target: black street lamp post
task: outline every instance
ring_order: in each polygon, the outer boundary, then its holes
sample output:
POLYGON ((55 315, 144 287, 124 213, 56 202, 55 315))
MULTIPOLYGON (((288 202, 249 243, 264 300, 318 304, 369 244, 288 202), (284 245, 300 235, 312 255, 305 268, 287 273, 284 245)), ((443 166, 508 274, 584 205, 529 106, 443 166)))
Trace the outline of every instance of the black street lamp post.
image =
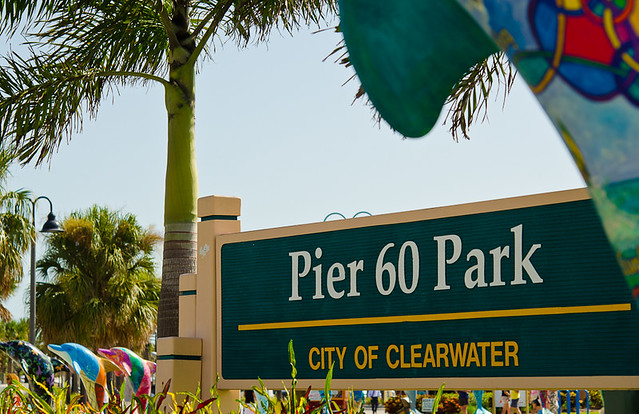
MULTIPOLYGON (((35 305, 36 300, 35 289, 36 285, 35 274, 36 259, 35 244, 35 237, 31 245, 31 258, 30 281, 30 308, 29 331, 29 342, 35 345, 36 337, 35 320, 36 316, 35 305)), ((53 233, 63 231, 56 219, 53 213, 53 208, 51 200, 45 196, 40 196, 31 201, 32 205, 32 224, 34 228, 36 224, 35 220, 36 216, 35 212, 36 202, 41 199, 46 199, 49 203, 50 210, 47 221, 43 225, 41 232, 46 233, 53 233)))

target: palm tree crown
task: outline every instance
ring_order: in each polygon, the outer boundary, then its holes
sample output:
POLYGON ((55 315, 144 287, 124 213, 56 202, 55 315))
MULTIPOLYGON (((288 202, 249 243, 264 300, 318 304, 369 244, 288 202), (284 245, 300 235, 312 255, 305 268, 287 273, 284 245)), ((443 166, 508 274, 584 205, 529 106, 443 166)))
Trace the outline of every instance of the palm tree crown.
POLYGON ((26 55, 14 53, 4 56, 5 63, 0 69, 0 118, 3 135, 14 144, 23 163, 35 160, 38 164, 51 156, 65 138, 81 128, 84 113, 94 118, 101 101, 120 86, 157 81, 166 88, 183 85, 169 72, 184 67, 194 67, 199 58, 209 53, 209 42, 214 35, 232 39, 242 44, 266 39, 275 25, 290 32, 303 23, 319 23, 326 15, 335 12, 336 0, 151 0, 147 1, 133 0, 104 1, 100 0, 43 0, 38 2, 16 0, 0 3, 0 33, 11 38, 18 32, 27 40, 28 50, 26 55))
POLYGON ((48 247, 42 259, 38 261, 37 268, 48 283, 37 283, 37 319, 45 343, 79 342, 93 348, 102 347, 123 346, 139 350, 146 344, 155 327, 160 281, 154 275, 153 247, 161 240, 156 233, 142 228, 133 215, 114 212, 102 207, 94 206, 86 211, 74 213, 62 222, 64 232, 53 234, 48 241, 48 247))
MULTIPOLYGON (((29 219, 31 204, 29 198, 30 193, 26 190, 10 191, 4 191, 4 183, 8 174, 8 169, 13 157, 8 152, 0 151, 0 301, 4 301, 11 295, 22 278, 23 274, 22 257, 24 253, 35 239, 35 231, 29 219)), ((11 313, 0 303, 0 319, 7 321, 11 319, 11 313)))

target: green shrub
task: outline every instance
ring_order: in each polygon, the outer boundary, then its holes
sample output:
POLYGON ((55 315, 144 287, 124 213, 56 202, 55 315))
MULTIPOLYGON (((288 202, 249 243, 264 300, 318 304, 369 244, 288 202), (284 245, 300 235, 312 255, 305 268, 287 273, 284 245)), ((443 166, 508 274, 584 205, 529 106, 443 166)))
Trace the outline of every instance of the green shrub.
POLYGON ((601 409, 603 406, 603 400, 601 392, 598 390, 589 390, 590 406, 590 408, 597 409, 601 409))
MULTIPOLYGON (((597 409, 601 409, 603 406, 603 400, 601 394, 598 390, 588 390, 589 398, 590 408, 597 409)), ((572 410, 576 407, 576 391, 570 391, 570 404, 572 410)), ((560 391, 562 405, 562 409, 565 410, 567 406, 567 395, 566 391, 560 391)), ((579 396, 583 399, 580 402, 580 408, 585 409, 586 407, 586 400, 585 396, 581 395, 579 396)))
MULTIPOLYGON (((95 414, 96 410, 80 401, 80 396, 76 394, 70 396, 67 403, 68 388, 54 387, 49 396, 53 402, 47 401, 31 391, 22 384, 8 385, 0 394, 0 414, 95 414)), ((130 414, 137 410, 144 399, 148 404, 148 414, 161 414, 160 406, 167 396, 171 394, 167 392, 168 383, 163 392, 153 397, 145 396, 141 399, 135 396, 129 405, 123 404, 117 396, 112 396, 108 404, 103 407, 103 411, 110 414, 130 414)), ((192 395, 188 395, 184 404, 180 405, 174 405, 173 412, 211 413, 211 403, 213 399, 202 401, 196 398, 189 402, 192 395)))
POLYGON ((459 413, 461 408, 458 402, 458 393, 443 393, 438 407, 437 414, 454 414, 459 413))
POLYGON ((400 397, 395 396, 389 398, 384 402, 385 412, 389 413, 390 414, 395 414, 400 412, 404 407, 400 397))
POLYGON ((493 392, 489 391, 485 391, 483 395, 482 402, 482 406, 487 409, 491 411, 493 404, 493 392))
MULTIPOLYGON (((254 391, 265 399, 267 403, 262 403, 261 407, 258 407, 256 402, 250 405, 238 400, 241 405, 256 413, 262 410, 268 413, 276 413, 280 406, 283 413, 289 413, 320 414, 326 407, 330 413, 332 408, 338 407, 328 407, 325 398, 320 404, 309 410, 309 396, 311 389, 309 386, 305 393, 300 394, 297 390, 297 373, 295 356, 292 339, 288 345, 289 362, 291 366, 291 378, 292 376, 291 390, 286 389, 289 398, 283 402, 278 400, 276 397, 271 397, 269 391, 265 386, 262 380, 258 378, 260 385, 259 387, 252 387, 254 391)), ((324 396, 330 396, 330 392, 333 372, 333 367, 331 366, 327 374, 324 385, 324 396)), ((218 406, 218 413, 220 411, 218 406)))

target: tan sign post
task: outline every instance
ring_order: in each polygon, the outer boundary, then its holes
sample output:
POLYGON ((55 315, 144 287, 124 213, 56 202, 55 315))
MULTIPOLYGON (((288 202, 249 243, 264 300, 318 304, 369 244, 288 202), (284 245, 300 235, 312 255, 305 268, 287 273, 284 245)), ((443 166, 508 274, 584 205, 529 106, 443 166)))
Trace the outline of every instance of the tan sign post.
MULTIPOLYGON (((180 279, 180 319, 179 338, 158 338, 158 362, 155 388, 159 391, 170 378, 171 382, 171 391, 176 392, 184 391, 193 392, 200 386, 204 398, 210 397, 210 389, 214 385, 218 371, 216 357, 218 350, 215 336, 217 330, 215 280, 215 248, 216 238, 221 234, 240 232, 240 199, 233 197, 211 196, 198 199, 198 214, 200 221, 197 226, 198 235, 197 274, 182 275, 180 279)), ((236 400, 239 396, 239 391, 225 390, 219 391, 222 412, 238 411, 236 400)))

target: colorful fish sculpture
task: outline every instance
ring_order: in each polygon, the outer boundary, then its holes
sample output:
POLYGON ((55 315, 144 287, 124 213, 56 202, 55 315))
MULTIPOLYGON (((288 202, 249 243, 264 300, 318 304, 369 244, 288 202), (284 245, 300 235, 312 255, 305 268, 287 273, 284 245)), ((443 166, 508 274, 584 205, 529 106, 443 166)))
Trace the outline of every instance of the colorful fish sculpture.
POLYGON ((48 391, 50 392, 54 383, 54 374, 64 369, 60 368, 61 362, 55 359, 49 357, 32 344, 28 342, 20 340, 15 340, 7 342, 0 342, 0 349, 8 355, 15 363, 19 365, 25 374, 28 380, 30 388, 35 394, 49 401, 50 399, 48 391))
POLYGON ((68 367, 79 376, 87 392, 86 398, 91 406, 99 410, 108 402, 108 396, 106 384, 106 376, 107 370, 102 360, 87 348, 77 343, 66 343, 61 345, 49 344, 48 349, 64 360, 68 367))
MULTIPOLYGON (((152 381, 152 375, 156 370, 156 363, 145 360, 134 352, 124 347, 115 347, 108 349, 98 349, 98 353, 103 357, 107 359, 117 366, 123 375, 125 375, 131 386, 131 388, 137 397, 144 395, 149 395, 151 391, 152 381)), ((147 400, 141 399, 141 411, 145 411, 147 400)))

